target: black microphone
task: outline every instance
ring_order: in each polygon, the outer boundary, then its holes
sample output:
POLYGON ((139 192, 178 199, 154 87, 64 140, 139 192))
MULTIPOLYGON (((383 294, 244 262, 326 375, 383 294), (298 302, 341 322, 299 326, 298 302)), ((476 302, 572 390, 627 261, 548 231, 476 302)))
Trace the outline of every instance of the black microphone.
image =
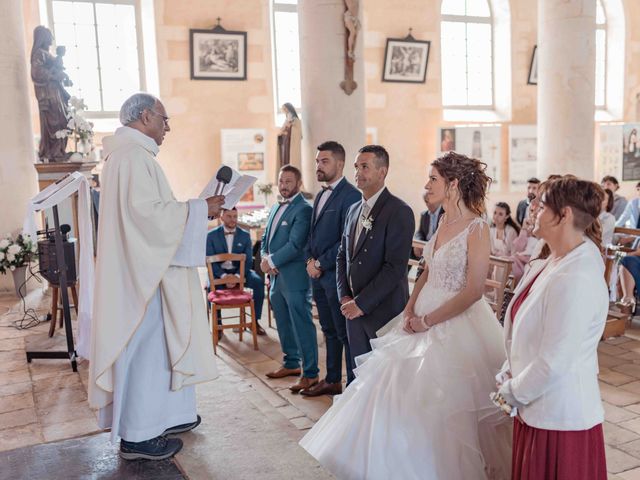
POLYGON ((231 180, 233 175, 233 171, 230 167, 223 165, 219 169, 216 175, 216 180, 220 183, 216 187, 215 195, 219 195, 224 191, 224 186, 228 184, 231 180))
POLYGON ((60 224, 60 230, 63 240, 64 241, 66 241, 68 239, 68 235, 71 230, 71 229, 70 225, 66 224, 62 224, 61 226, 60 224))

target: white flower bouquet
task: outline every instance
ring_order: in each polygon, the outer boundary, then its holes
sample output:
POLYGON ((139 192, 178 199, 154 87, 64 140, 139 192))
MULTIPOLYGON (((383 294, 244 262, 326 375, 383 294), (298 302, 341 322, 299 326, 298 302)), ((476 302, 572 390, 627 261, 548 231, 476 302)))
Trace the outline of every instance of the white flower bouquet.
POLYGON ((14 238, 7 234, 4 238, 0 239, 0 273, 5 274, 9 271, 14 271, 16 268, 27 265, 31 260, 37 251, 37 244, 33 241, 29 235, 19 234, 14 238))
MULTIPOLYGON (((87 120, 84 116, 82 112, 88 109, 82 98, 71 97, 69 104, 69 108, 67 116, 68 122, 66 128, 58 131, 54 134, 58 138, 68 137, 73 139, 75 152, 78 152, 78 143, 89 145, 89 151, 91 149, 94 132, 93 131, 93 123, 87 120)), ((78 153, 91 153, 86 151, 78 153)))

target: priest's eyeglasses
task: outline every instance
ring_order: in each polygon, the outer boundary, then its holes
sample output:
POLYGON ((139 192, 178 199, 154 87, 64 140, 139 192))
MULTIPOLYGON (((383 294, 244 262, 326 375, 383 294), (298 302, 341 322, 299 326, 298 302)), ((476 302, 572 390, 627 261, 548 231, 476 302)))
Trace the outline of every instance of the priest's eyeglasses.
POLYGON ((156 115, 160 116, 162 118, 165 125, 168 126, 170 118, 170 117, 164 115, 152 109, 149 109, 149 111, 156 115))

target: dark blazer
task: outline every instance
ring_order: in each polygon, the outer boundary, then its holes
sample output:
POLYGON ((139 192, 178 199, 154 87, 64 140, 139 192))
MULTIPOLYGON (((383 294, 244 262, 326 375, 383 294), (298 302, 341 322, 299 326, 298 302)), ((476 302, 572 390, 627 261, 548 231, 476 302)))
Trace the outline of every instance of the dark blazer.
POLYGON ((279 220, 279 225, 273 225, 273 221, 280 205, 275 205, 271 210, 266 229, 262 238, 261 253, 262 257, 271 254, 273 262, 280 274, 271 277, 271 290, 289 291, 307 290, 310 286, 310 281, 306 271, 306 260, 304 252, 308 240, 312 209, 311 205, 299 194, 293 200, 279 220), (271 230, 276 229, 272 238, 270 240, 271 230))
MULTIPOLYGON (((245 267, 245 276, 248 276, 252 265, 252 244, 249 232, 236 226, 236 231, 234 237, 232 247, 232 252, 228 252, 227 244, 224 233, 224 228, 222 225, 210 231, 207 236, 206 249, 206 255, 209 256, 223 253, 246 254, 245 267)), ((213 268, 214 277, 219 279, 224 272, 221 267, 221 263, 214 263, 213 268)), ((239 262, 233 262, 234 269, 234 273, 238 273, 239 266, 239 262)))
POLYGON ((526 212, 526 211, 530 203, 526 198, 518 203, 516 213, 516 220, 521 227, 525 218, 526 212))
MULTIPOLYGON (((421 213, 419 228, 414 235, 414 239, 424 241, 428 240, 427 236, 430 228, 430 217, 429 212, 430 211, 426 210, 421 213)), ((438 223, 445 211, 440 207, 439 212, 437 218, 438 223)))
POLYGON ((369 322, 375 329, 379 329, 403 310, 409 298, 407 267, 415 225, 413 212, 407 204, 393 195, 385 188, 377 200, 369 216, 373 221, 370 231, 363 230, 357 245, 353 245, 358 219, 361 212, 362 202, 352 205, 348 212, 341 243, 337 256, 336 273, 339 299, 347 296, 352 297, 364 314, 363 320, 369 322))
POLYGON ((361 200, 362 195, 353 185, 343 178, 334 189, 318 217, 317 210, 321 195, 317 194, 314 204, 308 243, 305 252, 306 259, 313 258, 319 260, 322 272, 334 272, 336 267, 336 259, 348 210, 355 203, 361 200))

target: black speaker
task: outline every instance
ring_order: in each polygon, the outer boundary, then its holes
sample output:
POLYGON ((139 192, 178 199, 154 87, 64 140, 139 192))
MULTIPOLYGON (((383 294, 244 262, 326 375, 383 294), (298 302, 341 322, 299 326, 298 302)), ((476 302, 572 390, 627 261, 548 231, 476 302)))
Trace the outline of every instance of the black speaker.
MULTIPOLYGON (((38 241, 38 250, 40 274, 52 284, 57 285, 59 281, 58 270, 58 262, 55 243, 49 239, 38 241)), ((64 261, 67 267, 67 284, 75 283, 77 278, 75 264, 75 241, 63 241, 64 261)))

